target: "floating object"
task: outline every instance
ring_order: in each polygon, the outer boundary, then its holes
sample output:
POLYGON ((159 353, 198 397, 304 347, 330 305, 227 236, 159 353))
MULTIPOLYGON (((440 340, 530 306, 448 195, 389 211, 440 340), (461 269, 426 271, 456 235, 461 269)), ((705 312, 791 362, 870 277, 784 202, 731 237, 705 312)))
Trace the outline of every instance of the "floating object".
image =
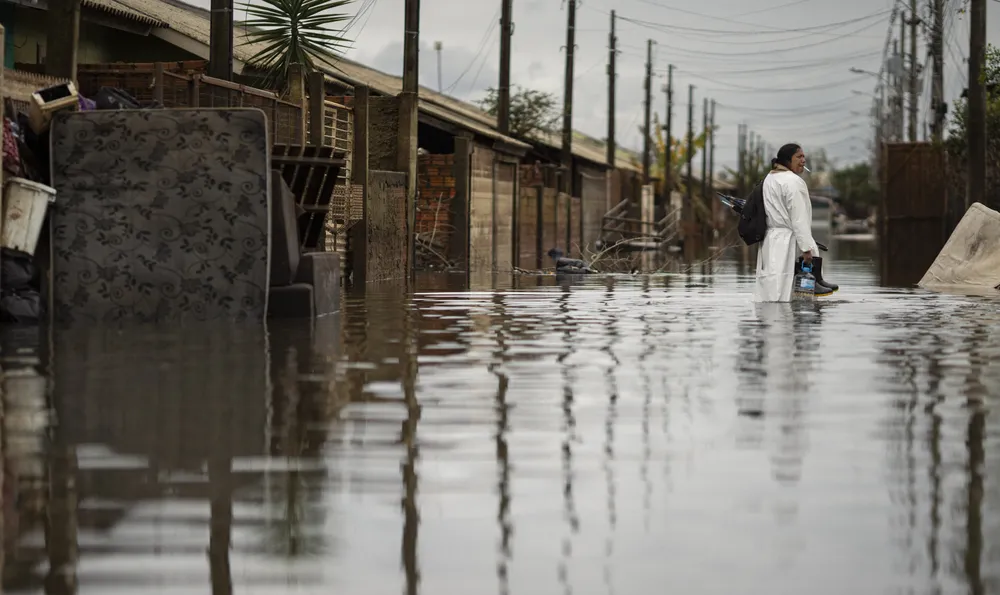
POLYGON ((992 290, 1000 289, 1000 213, 989 208, 980 203, 974 203, 965 214, 932 264, 918 284, 919 287, 927 289, 970 288, 992 290))
POLYGON ((2 238, 0 243, 3 247, 33 255, 37 246, 49 204, 55 201, 56 191, 52 187, 22 178, 8 178, 5 188, 3 206, 2 238))

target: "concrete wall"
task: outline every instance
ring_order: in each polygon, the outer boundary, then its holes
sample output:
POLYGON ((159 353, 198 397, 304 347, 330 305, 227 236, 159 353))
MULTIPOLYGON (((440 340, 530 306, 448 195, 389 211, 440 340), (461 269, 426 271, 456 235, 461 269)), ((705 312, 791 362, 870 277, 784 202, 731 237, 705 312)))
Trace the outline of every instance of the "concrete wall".
POLYGON ((520 246, 519 244, 518 266, 523 269, 534 270, 538 267, 536 244, 538 235, 537 230, 537 213, 539 186, 521 186, 520 190, 518 214, 519 236, 520 246))
POLYGON ((609 210, 608 183, 607 173, 581 169, 582 187, 581 195, 582 205, 582 218, 583 236, 581 244, 585 250, 594 250, 595 243, 601 236, 601 232, 603 216, 609 210))
MULTIPOLYGON (((542 232, 543 239, 542 243, 543 253, 555 247, 560 247, 565 241, 565 233, 560 233, 558 210, 558 194, 556 190, 552 188, 544 188, 542 206, 542 232)), ((543 264, 547 262, 543 258, 543 264)))
POLYGON ((397 97, 374 96, 369 98, 369 168, 373 170, 394 171, 397 166, 399 111, 399 102, 397 97))
POLYGON ((366 281, 371 282, 401 278, 406 274, 407 248, 406 219, 406 173, 372 170, 369 177, 367 222, 367 262, 366 281))
POLYGON ((491 270, 494 266, 493 236, 494 206, 494 151, 474 143, 472 157, 472 181, 470 207, 470 243, 469 266, 470 270, 491 270))
POLYGON ((515 175, 516 165, 509 163, 498 163, 496 181, 496 201, 494 206, 495 234, 495 267, 498 272, 510 272, 516 264, 514 253, 514 229, 515 175))

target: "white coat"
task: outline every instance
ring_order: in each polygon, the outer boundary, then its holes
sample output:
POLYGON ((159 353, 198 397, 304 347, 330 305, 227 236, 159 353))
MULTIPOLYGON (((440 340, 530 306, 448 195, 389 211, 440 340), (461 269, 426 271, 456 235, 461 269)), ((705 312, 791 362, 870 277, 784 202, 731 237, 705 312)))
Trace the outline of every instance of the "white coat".
POLYGON ((810 251, 817 256, 818 248, 811 231, 812 209, 808 188, 804 180, 796 174, 779 166, 778 170, 773 171, 766 176, 763 186, 763 200, 767 224, 767 231, 758 253, 755 290, 753 296, 753 302, 791 302, 796 259, 805 251, 810 251))

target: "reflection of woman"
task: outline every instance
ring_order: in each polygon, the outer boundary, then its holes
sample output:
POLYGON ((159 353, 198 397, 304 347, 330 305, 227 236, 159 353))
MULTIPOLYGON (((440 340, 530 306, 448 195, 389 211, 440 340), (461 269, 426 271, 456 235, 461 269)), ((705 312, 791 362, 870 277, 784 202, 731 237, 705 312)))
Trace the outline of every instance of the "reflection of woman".
POLYGON ((766 176, 763 186, 763 198, 767 224, 767 232, 759 250, 754 297, 754 302, 790 302, 792 295, 796 261, 800 253, 805 263, 810 263, 818 248, 811 232, 812 208, 807 185, 799 175, 805 168, 805 156, 800 146, 793 144, 786 144, 779 150, 776 158, 772 160, 772 171, 766 176))

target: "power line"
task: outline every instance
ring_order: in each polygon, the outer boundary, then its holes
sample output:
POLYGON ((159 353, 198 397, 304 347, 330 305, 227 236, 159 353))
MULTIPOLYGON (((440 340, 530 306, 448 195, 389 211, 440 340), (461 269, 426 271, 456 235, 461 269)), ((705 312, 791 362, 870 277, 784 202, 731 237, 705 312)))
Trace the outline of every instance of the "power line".
MULTIPOLYGON (((880 50, 865 52, 834 59, 830 58, 826 58, 818 60, 787 65, 775 66, 767 68, 729 70, 709 70, 699 69, 699 72, 705 72, 716 75, 731 75, 735 76, 742 75, 755 76, 760 73, 777 72, 795 70, 812 67, 842 68, 842 62, 849 60, 875 57, 881 54, 880 50)), ((795 72, 789 72, 790 76, 800 77, 799 73, 795 72)), ((665 73, 666 69, 660 69, 655 72, 661 73, 665 73)))
MULTIPOLYGON (((781 48, 772 48, 755 51, 753 55, 757 57, 775 54, 782 54, 798 50, 816 47, 828 44, 842 39, 854 37, 859 33, 870 29, 882 23, 877 21, 853 31, 846 33, 840 34, 836 37, 811 43, 781 48)), ((676 52, 683 53, 687 52, 698 55, 705 55, 725 57, 739 57, 748 55, 746 51, 734 53, 720 52, 696 51, 674 46, 657 41, 658 45, 676 52)))
POLYGON ((779 9, 806 3, 814 0, 793 0, 790 2, 786 2, 786 3, 761 9, 754 10, 749 12, 739 14, 734 16, 747 16, 760 13, 773 11, 779 9))
POLYGON ((501 8, 498 8, 493 18, 489 27, 484 35, 479 48, 467 66, 457 78, 445 91, 445 93, 451 93, 470 70, 480 57, 488 42, 492 39, 492 35, 499 25, 499 19, 501 8))
POLYGON ((639 19, 619 16, 619 19, 635 25, 667 32, 678 31, 687 31, 697 33, 705 33, 719 35, 738 35, 742 36, 755 35, 771 35, 793 33, 812 32, 812 34, 821 34, 830 30, 885 16, 892 11, 883 10, 862 17, 821 25, 801 27, 797 27, 790 29, 771 28, 767 31, 762 31, 758 29, 741 31, 737 30, 722 30, 672 25, 639 19))

